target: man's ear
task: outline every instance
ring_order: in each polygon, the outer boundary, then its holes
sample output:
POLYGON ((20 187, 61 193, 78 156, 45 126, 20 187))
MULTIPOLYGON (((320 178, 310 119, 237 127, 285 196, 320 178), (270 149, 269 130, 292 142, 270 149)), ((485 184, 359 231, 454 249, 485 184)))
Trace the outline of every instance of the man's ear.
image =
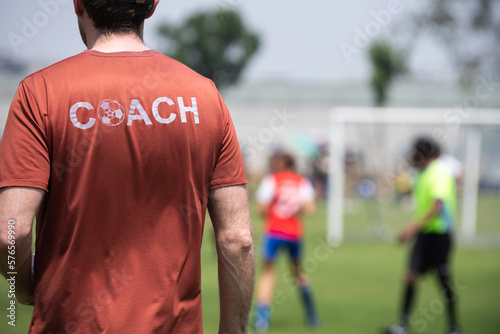
MULTIPOLYGON (((150 12, 147 16, 146 19, 150 18, 153 15, 160 0, 154 0, 154 3, 152 8, 150 12)), ((77 1, 79 0, 75 0, 73 1, 77 1)))
POLYGON ((79 17, 83 16, 85 9, 82 0, 73 0, 74 4, 75 12, 78 17, 79 17))

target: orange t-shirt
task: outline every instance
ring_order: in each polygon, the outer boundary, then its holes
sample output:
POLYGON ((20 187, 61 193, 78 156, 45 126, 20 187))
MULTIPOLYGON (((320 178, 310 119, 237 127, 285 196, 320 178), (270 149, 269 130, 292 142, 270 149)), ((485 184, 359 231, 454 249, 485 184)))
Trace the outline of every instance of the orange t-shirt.
POLYGON ((302 223, 298 217, 302 208, 303 204, 314 200, 314 191, 312 186, 308 179, 292 171, 281 171, 270 175, 264 178, 257 191, 257 202, 264 205, 268 205, 268 209, 265 224, 265 233, 270 236, 282 239, 295 240, 300 239, 303 234, 303 230, 302 223))
POLYGON ((86 51, 27 77, 20 85, 11 106, 0 148, 0 187, 23 186, 44 189, 47 193, 37 216, 34 274, 35 306, 29 333, 202 333, 200 251, 209 189, 246 183, 240 149, 229 113, 214 84, 178 62, 153 50, 141 52, 102 53, 95 51, 86 51))

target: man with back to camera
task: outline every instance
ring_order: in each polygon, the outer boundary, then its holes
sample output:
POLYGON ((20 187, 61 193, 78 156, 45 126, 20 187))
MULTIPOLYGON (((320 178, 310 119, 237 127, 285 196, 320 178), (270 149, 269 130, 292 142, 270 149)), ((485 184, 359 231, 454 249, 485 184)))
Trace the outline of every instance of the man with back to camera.
POLYGON ((302 269, 303 225, 301 219, 302 214, 312 214, 315 210, 315 193, 310 181, 295 172, 295 162, 292 156, 286 153, 277 153, 270 160, 272 174, 265 177, 262 181, 257 191, 257 200, 259 212, 265 217, 263 241, 263 251, 264 267, 257 290, 257 300, 255 322, 255 327, 260 333, 268 330, 270 323, 272 295, 276 278, 275 267, 276 259, 280 249, 284 249, 289 253, 293 276, 300 292, 306 315, 307 324, 312 328, 316 328, 320 325, 314 302, 312 291, 307 275, 302 269))
POLYGON ((213 223, 219 259, 220 313, 219 333, 245 333, 253 290, 254 262, 251 220, 247 204, 246 181, 240 150, 230 115, 214 84, 176 61, 146 47, 142 39, 144 20, 152 15, 160 0, 73 0, 82 38, 88 50, 31 75, 22 81, 13 100, 0 147, 0 272, 9 279, 15 270, 16 294, 19 303, 35 305, 29 333, 202 333, 200 249, 207 206, 213 223), (35 268, 31 274, 31 229, 35 214, 37 219, 35 268), (15 255, 15 263, 8 262, 8 255, 15 255))
POLYGON ((439 281, 443 290, 442 299, 447 308, 449 324, 448 334, 459 334, 456 316, 456 300, 457 296, 453 286, 449 257, 452 246, 452 231, 454 226, 456 214, 456 184, 454 176, 445 162, 439 159, 441 152, 440 146, 432 138, 422 137, 415 140, 410 157, 410 162, 417 170, 413 194, 416 206, 415 211, 415 221, 402 230, 398 237, 399 242, 408 242, 416 237, 411 254, 409 266, 405 280, 405 291, 402 306, 400 323, 386 330, 387 334, 408 334, 410 325, 421 328, 423 320, 411 317, 410 311, 414 297, 414 292, 417 279, 429 269, 436 269, 439 281))

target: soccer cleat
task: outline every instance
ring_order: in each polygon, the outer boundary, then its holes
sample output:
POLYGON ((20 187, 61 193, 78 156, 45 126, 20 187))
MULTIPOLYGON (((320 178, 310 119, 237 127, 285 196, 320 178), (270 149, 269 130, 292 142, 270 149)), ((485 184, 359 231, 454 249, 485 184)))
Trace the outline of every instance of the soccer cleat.
POLYGON ((446 333, 449 334, 463 334, 456 328, 452 328, 446 333))
POLYGON ((384 333, 385 334, 409 334, 408 330, 404 327, 398 324, 396 324, 387 329, 384 333))
POLYGON ((267 305, 257 305, 256 309, 255 318, 255 328, 257 332, 265 332, 268 330, 270 321, 270 307, 267 305))

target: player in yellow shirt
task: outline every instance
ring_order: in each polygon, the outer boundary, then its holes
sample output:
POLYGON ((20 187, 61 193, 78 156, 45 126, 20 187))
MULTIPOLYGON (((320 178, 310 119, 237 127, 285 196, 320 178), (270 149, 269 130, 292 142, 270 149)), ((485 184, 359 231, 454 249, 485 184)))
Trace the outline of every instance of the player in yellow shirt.
POLYGON ((415 141, 410 158, 410 162, 417 170, 413 192, 413 197, 416 205, 414 221, 410 224, 399 234, 398 239, 402 243, 415 239, 405 280, 405 291, 402 306, 400 322, 386 331, 387 334, 406 334, 410 325, 422 328, 428 324, 417 317, 410 318, 410 311, 414 297, 414 292, 417 279, 430 269, 436 269, 439 280, 443 290, 443 302, 446 306, 448 311, 449 329, 448 334, 459 334, 455 309, 456 301, 456 296, 452 282, 449 261, 449 256, 452 245, 452 234, 456 218, 456 186, 455 179, 447 165, 442 161, 438 159, 441 152, 440 146, 431 138, 422 137, 415 141))

